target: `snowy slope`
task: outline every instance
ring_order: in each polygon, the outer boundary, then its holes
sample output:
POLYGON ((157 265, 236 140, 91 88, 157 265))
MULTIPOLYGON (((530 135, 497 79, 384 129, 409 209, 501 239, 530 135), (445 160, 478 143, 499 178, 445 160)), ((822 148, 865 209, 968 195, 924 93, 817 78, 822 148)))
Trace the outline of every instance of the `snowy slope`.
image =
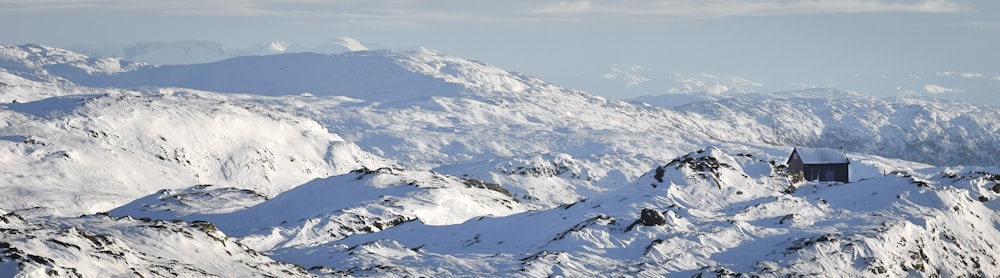
MULTIPOLYGON (((996 212, 1000 178, 987 172, 998 169, 959 168, 922 170, 910 173, 868 177, 852 184, 805 183, 792 186, 772 156, 762 153, 730 153, 714 147, 682 156, 644 175, 633 184, 590 199, 552 209, 519 213, 485 214, 498 208, 479 211, 484 216, 462 221, 465 217, 439 222, 423 216, 400 220, 380 217, 406 211, 420 211, 420 203, 446 205, 427 215, 437 217, 461 211, 440 197, 477 200, 476 190, 488 198, 503 198, 503 193, 446 181, 427 184, 436 174, 387 169, 359 172, 297 188, 270 200, 261 200, 252 193, 194 187, 180 194, 164 193, 144 206, 126 206, 116 212, 140 215, 152 212, 169 213, 177 208, 202 206, 197 191, 243 204, 257 203, 230 213, 200 215, 181 213, 176 216, 214 218, 212 227, 260 249, 266 238, 272 247, 265 253, 276 259, 300 265, 319 275, 396 276, 606 276, 722 274, 774 275, 840 273, 847 276, 890 275, 982 275, 995 272, 998 251, 989 243, 1000 238, 998 230, 965 229, 957 227, 990 227, 1000 223, 996 212), (190 205, 180 205, 169 200, 188 200, 190 205), (464 188, 472 192, 450 192, 464 188), (239 230, 251 232, 241 237, 239 230)), ((40 251, 82 244, 78 238, 55 237, 47 247, 20 245, 38 258, 35 263, 62 270, 77 258, 41 260, 58 256, 40 251)), ((190 228, 207 227, 205 222, 153 222, 152 228, 170 227, 181 236, 187 224, 190 228)), ((134 240, 136 230, 128 230, 124 240, 134 240)), ((133 243, 131 248, 148 248, 149 243, 133 243)), ((217 256, 212 261, 226 263, 227 256, 217 256)), ((89 224, 88 229, 107 224, 89 224)), ((147 252, 126 250, 124 254, 147 252)))
MULTIPOLYGON (((236 58, 216 63, 173 67, 148 67, 125 73, 73 80, 78 83, 105 86, 175 86, 229 92, 252 92, 260 94, 308 94, 304 96, 290 96, 259 99, 261 103, 276 109, 308 115, 322 122, 330 129, 370 151, 416 168, 429 169, 448 164, 465 163, 480 165, 489 159, 557 152, 585 158, 588 174, 577 178, 590 179, 579 187, 601 191, 588 183, 613 175, 618 183, 636 177, 659 160, 667 159, 695 145, 684 138, 661 135, 649 131, 667 125, 670 129, 697 131, 719 123, 692 122, 670 111, 639 108, 620 101, 610 100, 560 88, 537 79, 512 73, 489 65, 448 56, 427 50, 411 52, 366 51, 337 55, 312 54, 308 53, 236 58), (647 154, 639 151, 641 146, 650 144, 649 136, 677 143, 678 147, 647 154)), ((540 204, 556 205, 578 199, 580 195, 576 191, 561 195, 541 198, 540 204)), ((492 178, 486 173, 476 178, 498 183, 503 177, 492 178)), ((471 173, 449 172, 458 176, 471 173)), ((709 137, 695 133, 692 137, 709 137)))
POLYGON ((331 242, 275 251, 273 257, 310 268, 313 272, 338 275, 391 276, 648 276, 708 274, 784 275, 837 273, 848 276, 891 275, 983 275, 997 271, 997 248, 990 243, 1000 238, 1000 231, 990 228, 1000 223, 995 211, 998 197, 996 177, 979 169, 947 169, 941 174, 905 174, 873 177, 852 184, 790 184, 779 166, 752 153, 731 154, 714 148, 685 155, 644 175, 635 184, 570 205, 500 217, 483 217, 455 225, 431 225, 417 221, 403 223, 380 232, 359 234, 331 242), (967 229, 963 227, 979 227, 987 230, 967 229))
POLYGON ((10 193, 0 196, 4 208, 9 209, 43 206, 55 209, 54 214, 67 215, 105 211, 163 188, 181 188, 199 184, 214 184, 251 189, 272 196, 312 179, 345 173, 364 166, 379 167, 389 164, 329 132, 314 121, 284 113, 257 108, 254 104, 219 95, 166 89, 149 93, 109 91, 104 95, 85 95, 56 97, 30 102, 0 105, 0 161, 5 161, 0 173, 0 186, 10 193))
POLYGON ((77 86, 68 81, 62 80, 57 80, 50 82, 40 82, 31 80, 39 75, 29 74, 23 78, 21 73, 16 73, 0 67, 0 103, 28 102, 57 96, 74 95, 82 95, 97 94, 106 90, 77 86))
POLYGON ((169 276, 194 277, 216 276, 227 277, 309 277, 308 271, 298 266, 275 261, 240 244, 219 231, 210 222, 154 221, 148 219, 112 218, 106 215, 90 215, 66 219, 57 219, 33 216, 34 212, 0 212, 0 276, 8 277, 165 277, 169 276))
POLYGON ((93 58, 67 50, 34 44, 15 46, 0 45, 0 67, 11 73, 27 79, 38 81, 49 81, 85 78, 97 75, 105 75, 130 71, 140 68, 142 64, 118 58, 93 58))
POLYGON ((193 188, 181 192, 163 191, 111 211, 116 216, 150 217, 156 219, 209 220, 227 234, 241 237, 241 242, 261 251, 291 250, 324 244, 357 234, 375 233, 399 224, 416 221, 430 225, 455 225, 480 216, 505 216, 534 208, 518 202, 500 186, 475 180, 458 178, 427 171, 412 171, 390 168, 369 169, 365 168, 344 175, 311 181, 267 200, 260 200, 251 192, 235 192, 230 189, 193 188), (228 204, 232 207, 250 206, 232 211, 215 208, 220 204, 228 204))
POLYGON ((994 106, 928 99, 901 98, 897 99, 882 99, 857 95, 841 95, 839 91, 831 90, 807 91, 808 95, 801 93, 788 97, 781 93, 731 98, 713 102, 702 102, 676 107, 681 110, 690 111, 716 119, 726 119, 736 128, 743 130, 756 130, 763 134, 764 143, 779 145, 794 145, 828 147, 841 147, 848 151, 874 154, 940 165, 997 165, 996 153, 1000 153, 1000 115, 994 106))

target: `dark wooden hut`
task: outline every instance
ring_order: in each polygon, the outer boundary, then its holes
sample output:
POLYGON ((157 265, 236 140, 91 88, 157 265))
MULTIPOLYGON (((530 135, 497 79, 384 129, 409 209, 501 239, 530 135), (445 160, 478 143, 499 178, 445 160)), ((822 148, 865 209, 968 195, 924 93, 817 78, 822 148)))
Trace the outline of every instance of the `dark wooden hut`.
POLYGON ((843 150, 837 149, 817 148, 795 147, 789 157, 787 163, 789 172, 802 178, 809 181, 826 181, 849 182, 849 166, 850 162, 843 150))

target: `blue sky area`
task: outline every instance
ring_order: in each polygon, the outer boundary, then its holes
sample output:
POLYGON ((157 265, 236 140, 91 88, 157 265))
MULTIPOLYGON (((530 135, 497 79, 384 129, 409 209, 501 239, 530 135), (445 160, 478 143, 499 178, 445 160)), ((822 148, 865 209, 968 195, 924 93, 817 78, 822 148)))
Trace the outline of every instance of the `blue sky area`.
POLYGON ((314 46, 333 37, 345 36, 384 46, 400 48, 422 46, 455 56, 477 60, 541 78, 571 88, 616 98, 659 93, 664 89, 651 84, 660 79, 676 79, 684 75, 705 75, 747 78, 773 89, 793 89, 797 84, 828 85, 857 76, 901 75, 944 71, 998 73, 1000 62, 1000 0, 687 0, 633 1, 607 0, 579 1, 459 1, 263 0, 249 1, 223 0, 191 1, 101 0, 79 1, 53 0, 22 1, 0 0, 0 44, 40 43, 60 47, 76 44, 195 40, 215 41, 230 49, 276 40, 314 46))

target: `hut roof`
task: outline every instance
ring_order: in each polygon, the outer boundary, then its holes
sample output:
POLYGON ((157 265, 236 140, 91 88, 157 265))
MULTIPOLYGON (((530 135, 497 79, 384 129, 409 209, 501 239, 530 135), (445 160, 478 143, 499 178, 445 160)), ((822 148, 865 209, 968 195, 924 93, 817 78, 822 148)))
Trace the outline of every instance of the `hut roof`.
POLYGON ((803 164, 841 164, 850 163, 845 153, 841 150, 836 149, 820 148, 795 147, 794 152, 797 152, 803 164))

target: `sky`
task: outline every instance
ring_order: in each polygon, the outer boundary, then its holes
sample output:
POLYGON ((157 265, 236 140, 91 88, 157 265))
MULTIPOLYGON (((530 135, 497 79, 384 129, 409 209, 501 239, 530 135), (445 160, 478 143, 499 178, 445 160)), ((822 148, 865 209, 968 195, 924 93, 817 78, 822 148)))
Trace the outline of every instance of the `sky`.
POLYGON ((755 84, 774 90, 833 85, 851 78, 949 71, 1000 74, 1000 1, 990 0, 633 0, 548 1, 526 0, 495 1, 475 0, 179 0, 175 1, 127 0, 0 0, 0 44, 38 43, 59 47, 86 44, 203 40, 221 43, 225 48, 241 48, 276 40, 314 46, 334 37, 349 37, 371 44, 395 48, 425 47, 445 54, 480 61, 568 87, 600 95, 622 98, 662 93, 689 77, 735 83, 755 84))

